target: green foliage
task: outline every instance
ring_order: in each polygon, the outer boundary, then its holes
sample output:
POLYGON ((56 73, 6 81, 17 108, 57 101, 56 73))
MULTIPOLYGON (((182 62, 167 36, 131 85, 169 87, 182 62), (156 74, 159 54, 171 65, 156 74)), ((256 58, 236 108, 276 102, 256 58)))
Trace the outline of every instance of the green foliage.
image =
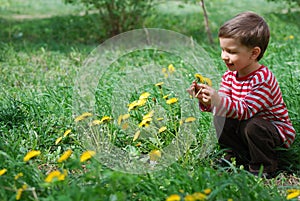
MULTIPOLYGON (((203 147, 207 146, 205 138, 209 134, 210 116, 199 114, 199 124, 193 132, 197 139, 182 157, 167 168, 150 174, 129 174, 112 170, 94 158, 84 162, 79 161, 83 148, 81 134, 75 124, 72 108, 74 79, 88 53, 106 37, 105 33, 98 33, 94 25, 96 15, 92 13, 84 16, 67 14, 63 16, 52 16, 45 18, 17 19, 13 17, 1 17, 0 68, 1 79, 0 86, 0 170, 7 169, 7 172, 0 176, 0 200, 15 200, 18 190, 26 183, 27 187, 22 193, 20 200, 63 201, 68 200, 129 200, 136 201, 165 200, 169 195, 178 194, 182 200, 188 195, 210 189, 210 193, 206 195, 208 200, 285 200, 287 189, 294 188, 299 189, 299 183, 291 183, 292 179, 299 181, 300 169, 299 165, 300 139, 298 134, 295 142, 289 150, 281 150, 281 170, 290 173, 287 177, 282 176, 269 180, 254 177, 232 163, 230 167, 224 168, 216 166, 213 161, 221 154, 216 146, 210 153, 202 153, 203 147), (46 177, 52 170, 67 171, 67 175, 63 181, 54 180, 50 183, 45 182, 46 177), (32 149, 40 150, 41 154, 27 162, 23 161, 25 154, 32 149), (65 161, 60 163, 56 160, 68 149, 73 149, 73 154, 65 161), (57 144, 57 139, 63 136, 67 129, 73 130, 57 144), (19 173, 24 174, 16 179, 19 173)), ((256 10, 262 12, 269 23, 272 31, 271 43, 262 62, 272 70, 279 81, 290 116, 297 133, 300 131, 299 90, 299 36, 299 12, 295 11, 287 14, 282 14, 283 7, 268 7, 268 1, 257 0, 254 4, 256 10)), ((207 44, 205 31, 197 28, 202 27, 199 6, 179 4, 169 1, 165 6, 155 7, 158 12, 145 19, 147 26, 164 28, 174 30, 197 39, 207 51, 221 73, 226 69, 220 58, 220 50, 207 44)), ((179 58, 169 57, 165 54, 156 54, 152 51, 142 51, 129 54, 127 58, 117 60, 103 75, 107 80, 105 88, 101 88, 100 94, 105 95, 99 99, 99 106, 109 105, 103 110, 99 109, 97 115, 91 118, 99 119, 111 111, 112 86, 121 87, 123 82, 117 77, 122 76, 122 66, 139 66, 155 60, 155 64, 165 68, 172 62, 176 68, 189 69, 179 58), (115 78, 120 82, 114 84, 115 78)), ((227 18, 250 6, 248 1, 206 1, 214 33, 216 33, 219 25, 227 18)), ((128 103, 136 100, 143 90, 152 91, 148 106, 132 112, 137 124, 145 113, 154 106, 153 98, 160 102, 164 101, 159 95, 157 86, 143 85, 135 90, 128 89, 128 99, 123 104, 126 109, 128 103)), ((131 151, 135 144, 125 132, 117 134, 117 141, 111 141, 126 151, 131 151)), ((142 147, 134 147, 138 151, 146 153, 157 146, 153 143, 140 140, 146 145, 142 147)), ((8 0, 0 9, 6 14, 17 5, 8 0)), ((175 114, 169 113, 169 128, 176 127, 175 114)), ((190 80, 194 72, 187 69, 184 79, 190 80)), ((54 3, 52 12, 56 11, 61 14, 64 10, 54 3)), ((31 13, 33 7, 26 7, 26 13, 37 17, 37 13, 31 13)), ((163 142, 171 139, 172 135, 162 135, 163 142)), ((169 88, 163 88, 163 94, 170 94, 169 88)), ((112 124, 110 129, 122 129, 112 124)), ((22 14, 22 9, 12 13, 22 14)), ((36 1, 31 0, 33 5, 37 5, 36 1)), ((38 10, 44 10, 42 5, 38 10)), ((168 106, 164 105, 166 111, 168 106)))
POLYGON ((267 1, 274 2, 284 2, 290 6, 291 7, 299 7, 300 5, 300 0, 269 0, 267 1))
POLYGON ((88 10, 97 10, 100 15, 100 19, 102 24, 105 28, 107 32, 107 36, 113 36, 123 32, 134 28, 138 28, 142 27, 145 19, 151 12, 154 0, 142 0, 144 1, 136 0, 65 0, 65 2, 70 3, 81 3, 85 5, 88 10))

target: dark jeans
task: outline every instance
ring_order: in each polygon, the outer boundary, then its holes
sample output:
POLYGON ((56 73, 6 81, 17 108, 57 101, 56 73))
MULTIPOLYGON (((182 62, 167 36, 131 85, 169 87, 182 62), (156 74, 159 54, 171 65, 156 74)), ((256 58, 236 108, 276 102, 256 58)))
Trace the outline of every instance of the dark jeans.
POLYGON ((235 119, 219 117, 214 117, 214 123, 218 137, 219 137, 218 141, 221 147, 231 149, 237 158, 245 164, 249 164, 250 171, 259 171, 262 164, 265 172, 275 172, 277 168, 278 163, 277 154, 275 148, 282 144, 278 131, 272 123, 268 121, 258 117, 254 117, 247 120, 242 120, 242 121, 235 119))

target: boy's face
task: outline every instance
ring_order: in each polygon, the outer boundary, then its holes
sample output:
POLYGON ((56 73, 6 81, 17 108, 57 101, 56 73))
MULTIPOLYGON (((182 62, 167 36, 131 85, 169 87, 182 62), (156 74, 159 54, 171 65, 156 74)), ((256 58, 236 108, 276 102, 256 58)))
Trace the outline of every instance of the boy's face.
POLYGON ((220 44, 220 46, 222 50, 221 57, 230 71, 238 71, 239 78, 246 75, 257 69, 259 65, 257 61, 256 60, 257 56, 258 56, 256 51, 255 53, 255 48, 250 48, 246 46, 241 44, 237 39, 229 38, 219 38, 220 44))

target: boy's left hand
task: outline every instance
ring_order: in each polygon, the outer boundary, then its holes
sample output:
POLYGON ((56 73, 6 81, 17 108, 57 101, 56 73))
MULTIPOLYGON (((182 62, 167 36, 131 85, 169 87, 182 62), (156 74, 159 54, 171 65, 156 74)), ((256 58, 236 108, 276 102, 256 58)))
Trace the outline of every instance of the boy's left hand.
POLYGON ((200 94, 197 97, 201 103, 207 106, 211 105, 218 106, 220 104, 221 100, 220 96, 219 95, 216 90, 209 86, 205 84, 199 84, 198 86, 202 89, 200 94))

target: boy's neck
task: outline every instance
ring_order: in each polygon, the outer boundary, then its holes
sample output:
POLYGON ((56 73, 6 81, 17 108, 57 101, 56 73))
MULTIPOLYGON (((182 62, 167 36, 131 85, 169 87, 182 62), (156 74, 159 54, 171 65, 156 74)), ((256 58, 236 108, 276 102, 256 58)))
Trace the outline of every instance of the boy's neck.
POLYGON ((245 77, 253 72, 257 70, 261 67, 261 64, 257 63, 259 62, 255 62, 246 67, 242 69, 237 72, 237 78, 245 77))

